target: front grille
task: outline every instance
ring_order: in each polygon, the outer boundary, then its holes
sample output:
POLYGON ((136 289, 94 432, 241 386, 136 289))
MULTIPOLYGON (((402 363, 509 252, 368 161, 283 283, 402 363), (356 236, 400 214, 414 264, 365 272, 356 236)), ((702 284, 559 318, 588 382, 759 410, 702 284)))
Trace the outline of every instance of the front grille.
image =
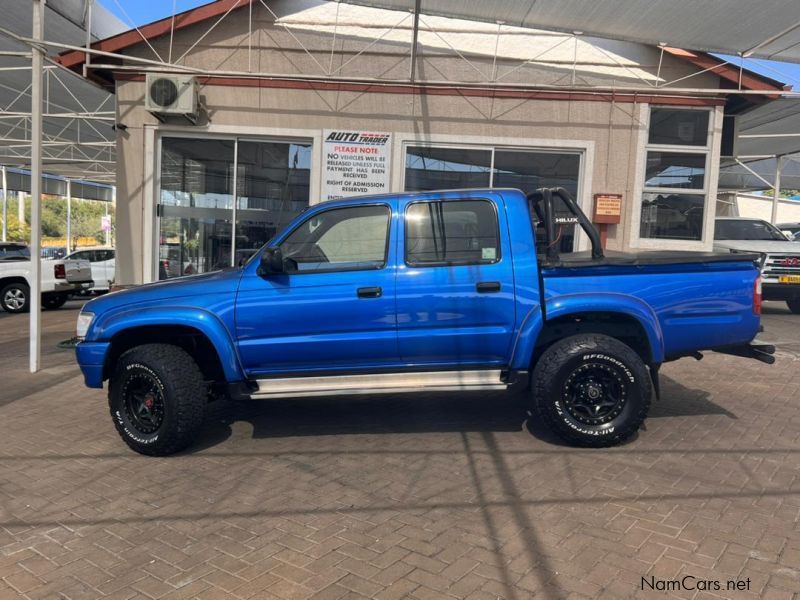
POLYGON ((780 275, 800 275, 800 253, 796 254, 768 254, 763 266, 762 273, 762 281, 769 283, 773 282, 777 282, 780 275))

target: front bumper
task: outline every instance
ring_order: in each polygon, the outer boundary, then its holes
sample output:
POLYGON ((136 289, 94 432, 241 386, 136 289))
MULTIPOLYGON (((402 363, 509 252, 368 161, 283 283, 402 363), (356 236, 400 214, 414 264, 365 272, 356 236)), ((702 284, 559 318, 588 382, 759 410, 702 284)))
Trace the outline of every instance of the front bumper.
POLYGON ((769 283, 762 281, 762 296, 764 300, 770 300, 783 301, 790 300, 794 298, 800 298, 800 284, 791 284, 769 283))
POLYGON ((77 343, 76 350, 76 358, 84 377, 85 385, 92 388, 102 388, 103 384, 103 373, 105 361, 110 345, 108 342, 84 342, 77 343))

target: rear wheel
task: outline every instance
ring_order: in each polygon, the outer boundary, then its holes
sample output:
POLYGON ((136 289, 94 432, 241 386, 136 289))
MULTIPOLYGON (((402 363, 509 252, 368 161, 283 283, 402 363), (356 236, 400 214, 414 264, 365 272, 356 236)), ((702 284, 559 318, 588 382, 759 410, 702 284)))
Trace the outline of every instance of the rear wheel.
POLYGON ((195 439, 203 423, 208 387, 197 364, 187 352, 176 346, 165 344, 146 344, 127 351, 119 359, 109 387, 109 405, 112 418, 119 434, 129 447, 142 454, 160 456, 172 454, 189 446, 195 439))
POLYGON ((800 314, 800 297, 796 297, 786 301, 788 307, 793 314, 800 314))
POLYGON ((68 298, 68 294, 45 294, 42 298, 42 302, 43 308, 48 310, 52 310, 60 308, 67 302, 68 298))
POLYGON ((10 313, 19 313, 26 312, 29 308, 30 289, 27 284, 19 282, 15 282, 4 286, 0 292, 0 304, 4 310, 10 313))
POLYGON ((568 337, 557 342, 545 351, 534 369, 532 383, 536 413, 561 437, 574 445, 598 447, 618 444, 633 435, 645 420, 649 409, 652 392, 650 376, 644 363, 638 354, 628 346, 615 338, 597 334, 585 334, 568 337))

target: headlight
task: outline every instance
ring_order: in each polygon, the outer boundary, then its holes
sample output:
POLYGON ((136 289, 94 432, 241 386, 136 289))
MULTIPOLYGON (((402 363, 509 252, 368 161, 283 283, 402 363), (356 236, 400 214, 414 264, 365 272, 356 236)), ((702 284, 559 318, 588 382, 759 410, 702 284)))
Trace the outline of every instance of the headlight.
POLYGON ((95 315, 89 312, 81 312, 78 317, 77 321, 76 334, 79 340, 83 340, 93 320, 95 315))

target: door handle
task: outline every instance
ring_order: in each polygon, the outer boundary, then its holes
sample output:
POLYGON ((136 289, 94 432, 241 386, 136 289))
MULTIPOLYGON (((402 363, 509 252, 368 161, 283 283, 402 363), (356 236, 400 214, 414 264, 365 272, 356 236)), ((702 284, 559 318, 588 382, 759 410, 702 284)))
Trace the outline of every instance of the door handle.
POLYGON ((382 287, 363 287, 357 289, 357 296, 360 298, 378 298, 382 296, 382 287))
POLYGON ((493 281, 491 282, 481 282, 477 283, 476 287, 477 293, 495 293, 501 291, 501 286, 500 282, 493 281))

